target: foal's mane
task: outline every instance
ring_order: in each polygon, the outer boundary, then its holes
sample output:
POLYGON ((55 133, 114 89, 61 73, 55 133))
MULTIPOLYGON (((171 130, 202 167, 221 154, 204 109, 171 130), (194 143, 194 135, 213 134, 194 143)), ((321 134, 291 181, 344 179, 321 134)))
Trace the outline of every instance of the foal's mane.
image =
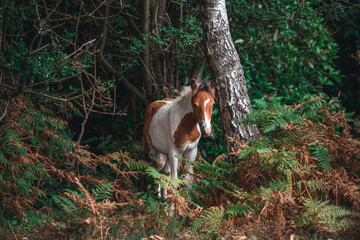
MULTIPOLYGON (((180 95, 176 98, 174 99, 173 104, 175 105, 189 97, 191 98, 192 94, 193 96, 192 90, 190 86, 184 86, 180 92, 180 95)), ((206 91, 214 97, 214 94, 209 83, 207 82, 197 82, 197 86, 195 94, 199 92, 200 91, 206 91)))
POLYGON ((185 88, 184 86, 180 92, 180 95, 174 99, 175 100, 171 103, 174 105, 175 105, 182 101, 188 97, 191 97, 192 96, 192 92, 191 87, 187 86, 185 86, 185 88))

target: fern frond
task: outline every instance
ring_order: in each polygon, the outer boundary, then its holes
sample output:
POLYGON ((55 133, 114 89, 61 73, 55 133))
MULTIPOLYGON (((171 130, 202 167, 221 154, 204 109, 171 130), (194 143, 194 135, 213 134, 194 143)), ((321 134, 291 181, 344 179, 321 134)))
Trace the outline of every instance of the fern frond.
POLYGON ((95 189, 92 189, 92 191, 94 195, 96 200, 100 200, 107 199, 111 198, 111 190, 113 187, 114 186, 110 183, 99 183, 95 185, 95 189))
POLYGON ((343 207, 338 206, 334 205, 328 205, 320 211, 318 215, 320 220, 319 219, 319 223, 325 224, 329 226, 330 229, 335 230, 345 229, 349 228, 352 224, 351 220, 346 218, 347 217, 351 214, 351 211, 343 207))
POLYGON ((127 164, 129 166, 129 170, 136 171, 140 171, 145 172, 149 167, 149 166, 141 162, 138 162, 128 161, 127 164))
POLYGON ((84 192, 79 188, 77 190, 65 189, 66 192, 71 194, 72 195, 76 196, 77 198, 81 199, 86 197, 84 192))
POLYGON ((65 197, 61 197, 54 195, 52 195, 52 198, 56 204, 60 206, 63 210, 71 216, 75 216, 75 212, 79 210, 78 209, 76 205, 69 199, 65 197))
POLYGON ((246 214, 253 210, 249 205, 239 202, 234 203, 236 204, 231 204, 229 208, 227 209, 226 214, 227 216, 238 217, 242 217, 248 215, 246 214))
POLYGON ((323 146, 319 143, 315 143, 313 147, 310 148, 314 157, 316 157, 319 161, 319 166, 322 168, 323 172, 326 172, 330 170, 331 169, 331 165, 330 163, 332 159, 332 158, 328 152, 327 148, 323 146))
POLYGON ((306 185, 310 190, 314 191, 318 190, 319 191, 324 191, 325 187, 324 187, 323 183, 318 182, 309 181, 305 183, 307 184, 306 185))
MULTIPOLYGON (((343 207, 330 204, 329 205, 329 201, 323 201, 317 200, 307 199, 303 205, 309 210, 305 215, 306 221, 316 221, 318 222, 314 224, 321 224, 327 227, 332 230, 339 230, 348 228, 353 225, 353 221, 349 218, 346 218, 351 215, 351 211, 343 207)), ((322 226, 317 226, 320 227, 322 226)))
POLYGON ((137 198, 138 197, 142 200, 143 200, 146 211, 153 217, 157 217, 159 215, 159 211, 161 206, 161 204, 155 197, 152 193, 148 192, 144 193, 141 193, 137 194, 137 198))
POLYGON ((223 207, 214 207, 208 210, 204 210, 202 215, 201 217, 194 220, 191 224, 187 231, 191 233, 195 232, 202 228, 205 223, 207 228, 207 229, 211 231, 218 229, 224 220, 225 211, 223 207))

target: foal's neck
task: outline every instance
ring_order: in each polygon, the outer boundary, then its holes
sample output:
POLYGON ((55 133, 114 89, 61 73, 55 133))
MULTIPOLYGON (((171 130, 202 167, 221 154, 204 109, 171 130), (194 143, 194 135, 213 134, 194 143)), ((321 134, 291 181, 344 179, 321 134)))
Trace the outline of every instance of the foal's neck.
POLYGON ((193 111, 192 106, 191 100, 192 96, 192 93, 190 92, 180 98, 178 104, 179 107, 184 113, 188 113, 193 111))

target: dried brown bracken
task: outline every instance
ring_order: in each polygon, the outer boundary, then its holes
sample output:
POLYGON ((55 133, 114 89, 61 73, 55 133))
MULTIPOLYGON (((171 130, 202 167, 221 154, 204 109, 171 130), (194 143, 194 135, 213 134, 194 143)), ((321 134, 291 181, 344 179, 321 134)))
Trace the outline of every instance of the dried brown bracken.
MULTIPOLYGON (((17 148, 21 148, 25 151, 22 156, 7 154, 8 160, 19 167, 16 174, 21 179, 27 170, 28 165, 44 164, 46 175, 40 176, 36 183, 32 185, 35 189, 26 196, 20 195, 16 185, 12 179, 4 180, 3 184, 5 191, 0 190, 0 196, 2 208, 9 209, 20 219, 24 217, 24 212, 36 203, 36 194, 48 198, 38 185, 43 180, 48 176, 72 186, 77 186, 83 197, 65 190, 60 196, 69 199, 76 207, 79 213, 89 211, 87 219, 80 215, 76 216, 69 216, 68 223, 64 225, 59 222, 48 222, 38 227, 37 232, 41 232, 41 238, 52 239, 58 239, 67 236, 88 235, 104 237, 109 236, 110 225, 118 224, 127 219, 130 231, 131 222, 135 222, 139 219, 148 217, 146 213, 140 208, 135 196, 138 190, 131 181, 131 177, 139 178, 142 173, 130 169, 129 164, 136 161, 126 152, 121 151, 104 155, 97 155, 91 152, 84 147, 78 146, 74 143, 64 139, 51 128, 44 127, 43 135, 44 145, 40 148, 34 146, 28 141, 34 133, 20 126, 16 119, 20 116, 32 115, 32 111, 29 107, 30 102, 24 98, 16 98, 11 106, 7 120, 6 129, 0 128, 0 135, 7 131, 12 131, 20 137, 17 141, 0 142, 2 148, 11 146, 15 144, 17 148), (46 149, 48 142, 54 139, 60 139, 73 146, 73 151, 61 150, 67 161, 60 161, 54 157, 50 157, 46 149), (106 183, 112 184, 111 193, 114 202, 107 199, 101 200, 96 200, 95 196, 88 187, 106 183), (93 174, 99 165, 104 165, 113 170, 117 178, 117 182, 108 182, 100 175, 93 174), (128 205, 133 206, 133 210, 141 213, 136 217, 130 216, 125 212, 120 216, 117 208, 128 205), (81 174, 70 167, 73 161, 87 171, 81 174), (73 229, 74 220, 77 222, 77 228, 73 229), (124 167, 120 171, 121 163, 124 167)), ((14 168, 0 163, 0 172, 14 172, 14 168)), ((51 208, 43 208, 35 212, 45 212, 49 216, 57 217, 51 208)), ((50 119, 66 126, 66 122, 59 118, 50 119)), ((29 124, 30 119, 24 118, 25 124, 29 124)), ((33 233, 29 232, 22 236, 28 236, 33 233)), ((5 225, 5 230, 9 227, 5 225)), ((126 227, 122 230, 126 231, 126 227)))
MULTIPOLYGON (((358 226, 360 193, 359 186, 360 180, 358 174, 360 170, 360 140, 353 136, 359 136, 359 128, 356 124, 350 124, 343 111, 330 110, 330 107, 318 107, 316 114, 323 116, 319 123, 303 117, 304 122, 300 124, 295 122, 288 122, 285 127, 274 130, 277 149, 254 151, 238 163, 232 164, 229 170, 229 175, 223 179, 236 185, 240 190, 237 196, 223 186, 219 185, 198 193, 207 207, 222 206, 239 202, 244 205, 256 204, 263 206, 259 209, 254 209, 244 217, 232 218, 231 222, 224 223, 223 227, 227 229, 230 223, 240 232, 250 234, 254 233, 259 237, 266 239, 280 239, 291 235, 301 229, 309 232, 320 232, 327 234, 347 235, 351 239, 359 238, 359 232, 355 230, 358 226), (352 214, 347 218, 353 225, 346 229, 331 229, 328 225, 320 223, 310 228, 306 223, 306 208, 303 203, 308 200, 321 199, 334 206, 348 206, 352 214), (322 146, 327 150, 330 160, 331 167, 326 171, 320 167, 319 160, 313 153, 314 146, 322 146), (277 158, 284 157, 280 153, 290 153, 294 154, 288 159, 284 158, 283 161, 288 164, 290 171, 284 172, 277 158), (280 182, 289 182, 278 185, 287 190, 273 189, 265 186, 270 183, 280 182), (249 227, 248 220, 250 216, 257 220, 249 227)), ((323 97, 316 97, 291 108, 295 112, 314 102, 323 101, 323 97)), ((214 177, 204 172, 197 172, 195 181, 206 189, 206 185, 201 184, 202 180, 214 177)), ((240 155, 250 145, 233 140, 238 144, 240 150, 234 155, 240 155)), ((230 231, 219 229, 218 231, 226 236, 230 231)), ((217 159, 213 165, 217 165, 223 159, 217 159)))

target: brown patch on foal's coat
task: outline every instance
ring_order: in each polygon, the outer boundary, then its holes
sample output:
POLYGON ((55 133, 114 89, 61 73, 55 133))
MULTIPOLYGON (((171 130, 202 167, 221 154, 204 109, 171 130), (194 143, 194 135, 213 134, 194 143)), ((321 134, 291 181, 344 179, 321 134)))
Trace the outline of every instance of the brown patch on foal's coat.
POLYGON ((146 109, 144 117, 144 122, 143 135, 145 143, 145 148, 148 153, 151 150, 152 146, 151 139, 149 133, 149 129, 151 121, 156 113, 162 106, 166 104, 166 102, 157 101, 149 104, 146 109))
POLYGON ((181 148, 183 148, 187 142, 192 143, 196 141, 200 136, 200 133, 197 128, 197 122, 192 112, 190 112, 185 115, 178 126, 174 134, 175 143, 176 147, 181 148))

